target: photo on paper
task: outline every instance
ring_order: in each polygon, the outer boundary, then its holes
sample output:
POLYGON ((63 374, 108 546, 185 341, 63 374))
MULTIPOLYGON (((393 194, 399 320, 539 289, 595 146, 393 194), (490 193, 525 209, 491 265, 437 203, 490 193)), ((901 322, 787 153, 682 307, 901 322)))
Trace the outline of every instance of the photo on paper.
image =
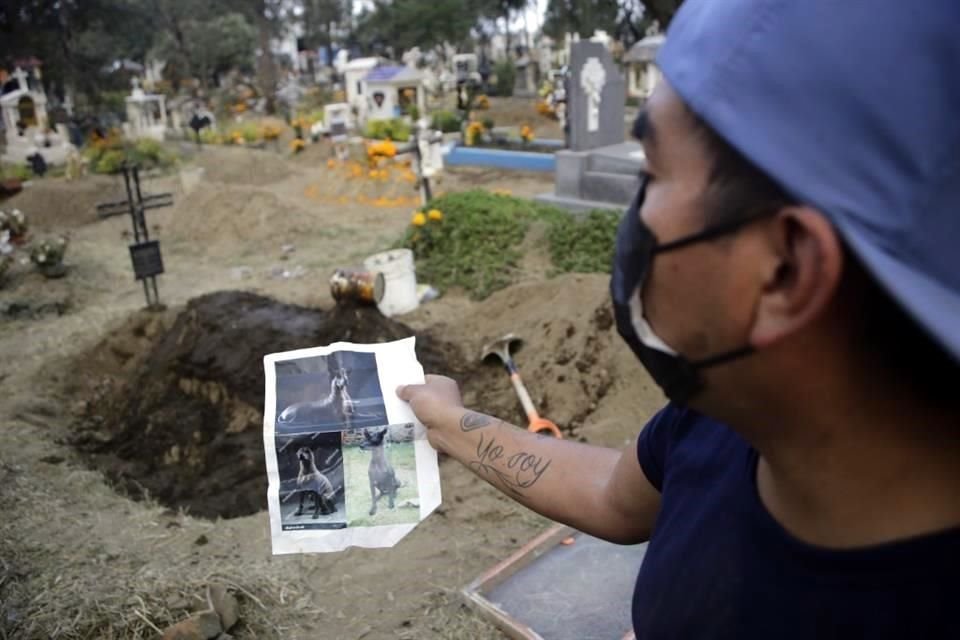
POLYGON ((343 464, 348 526, 353 527, 416 523, 420 520, 419 490, 417 484, 416 454, 414 440, 415 429, 412 423, 349 430, 342 433, 343 464))
POLYGON ((310 529, 341 529, 347 527, 347 512, 345 501, 343 457, 339 433, 317 433, 294 435, 276 435, 276 455, 279 480, 280 516, 282 529, 286 531, 310 529))
POLYGON ((388 424, 375 354, 343 350, 324 355, 291 360, 276 363, 276 434, 336 432, 349 429, 388 424))
POLYGON ((339 343, 264 355, 264 424, 263 433, 271 543, 273 554, 337 552, 350 547, 385 548, 394 546, 442 503, 437 452, 430 446, 424 425, 418 422, 409 404, 398 398, 395 391, 400 385, 423 384, 425 375, 416 355, 416 341, 413 337, 391 342, 372 344, 339 343))

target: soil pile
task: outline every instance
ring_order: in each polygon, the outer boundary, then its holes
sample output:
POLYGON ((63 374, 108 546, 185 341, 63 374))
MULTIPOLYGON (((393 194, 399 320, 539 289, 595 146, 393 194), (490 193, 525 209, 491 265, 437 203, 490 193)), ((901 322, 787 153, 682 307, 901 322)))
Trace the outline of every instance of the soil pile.
MULTIPOLYGON (((609 406, 613 414, 630 415, 634 405, 645 410, 660 401, 660 395, 616 334, 609 296, 609 276, 598 274, 569 274, 545 281, 523 283, 498 291, 478 305, 478 312, 467 314, 455 330, 468 354, 478 363, 484 344, 510 331, 525 340, 514 357, 526 385, 541 414, 555 422, 570 435, 576 437, 601 404, 609 406)), ((494 359, 461 374, 465 404, 522 426, 526 421, 509 379, 494 359)), ((453 339, 451 332, 445 332, 446 339, 453 339)))
MULTIPOLYGON (((285 304, 252 293, 228 291, 209 294, 190 301, 179 315, 146 323, 142 314, 93 350, 87 370, 101 380, 87 400, 73 443, 120 488, 136 499, 148 495, 169 507, 183 507, 196 516, 229 518, 254 513, 266 508, 266 484, 261 427, 264 397, 262 356, 269 353, 345 341, 372 343, 389 341, 414 335, 411 328, 386 318, 368 307, 337 307, 328 312, 285 304)), ((455 349, 421 335, 417 345, 418 356, 429 370, 451 372, 448 358, 457 356, 455 349)))
POLYGON ((265 247, 277 251, 282 243, 295 241, 304 234, 316 229, 317 222, 306 211, 283 201, 272 192, 225 185, 206 185, 198 188, 183 199, 172 212, 174 218, 165 225, 165 233, 171 240, 187 242, 205 247, 222 247, 236 255, 237 245, 252 244, 254 239, 261 250, 265 247))
POLYGON ((6 210, 17 208, 23 211, 32 230, 41 231, 59 231, 75 228, 97 222, 96 204, 103 202, 124 200, 126 196, 122 179, 104 176, 87 176, 82 181, 72 182, 57 178, 49 178, 34 180, 17 195, 4 202, 0 208, 6 210))
POLYGON ((205 145, 202 151, 197 157, 197 164, 205 169, 205 180, 229 184, 253 186, 266 186, 283 180, 296 170, 283 156, 272 150, 254 150, 213 145, 205 145))

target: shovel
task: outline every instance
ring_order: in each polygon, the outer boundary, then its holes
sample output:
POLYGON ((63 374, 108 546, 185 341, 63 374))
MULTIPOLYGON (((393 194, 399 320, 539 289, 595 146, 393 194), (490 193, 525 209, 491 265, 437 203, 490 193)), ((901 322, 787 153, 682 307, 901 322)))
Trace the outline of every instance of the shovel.
POLYGON ((548 431, 557 438, 562 438, 561 432, 555 423, 539 415, 522 380, 517 367, 511 356, 511 349, 513 345, 522 343, 521 339, 513 334, 508 334, 485 345, 481 357, 484 361, 493 356, 497 356, 506 369, 518 397, 528 418, 528 430, 532 432, 548 431))

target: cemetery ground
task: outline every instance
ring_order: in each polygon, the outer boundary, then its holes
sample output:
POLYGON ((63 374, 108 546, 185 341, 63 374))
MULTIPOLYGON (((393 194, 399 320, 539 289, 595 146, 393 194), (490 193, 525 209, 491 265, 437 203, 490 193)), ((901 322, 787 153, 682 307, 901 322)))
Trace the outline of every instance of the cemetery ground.
MULTIPOLYGON (((95 175, 73 183, 59 178, 42 179, 8 202, 30 215, 33 233, 70 231, 69 275, 53 281, 25 268, 13 271, 0 291, 0 403, 4 434, 0 460, 0 638, 148 638, 206 605, 205 586, 223 583, 239 600, 239 621, 229 632, 237 638, 498 638, 500 634, 463 605, 459 589, 541 531, 548 523, 489 487, 454 460, 440 458, 443 505, 393 549, 354 549, 332 554, 271 556, 262 464, 262 354, 337 340, 376 341, 417 334, 420 359, 428 370, 452 375, 462 382, 465 404, 523 425, 523 416, 502 368, 476 361, 484 341, 514 331, 527 342, 516 358, 536 403, 574 439, 621 447, 660 403, 659 394, 617 339, 609 306, 606 273, 577 273, 584 265, 551 251, 564 236, 589 236, 531 215, 511 247, 478 246, 480 256, 513 251, 513 264, 489 264, 494 293, 452 286, 460 275, 438 256, 419 275, 421 282, 442 285, 443 295, 405 316, 387 320, 371 309, 335 308, 327 280, 335 267, 353 266, 409 234, 415 193, 402 168, 362 178, 347 166, 326 166, 327 150, 317 144, 296 157, 240 148, 206 147, 188 165, 204 171, 188 194, 176 174, 144 179, 145 192, 173 191, 175 206, 146 212, 151 235, 161 240, 166 271, 158 280, 163 313, 143 311, 143 291, 132 277, 126 245, 132 240, 128 216, 97 219, 95 203, 122 198, 122 181, 95 175)), ((449 170, 435 189, 448 195, 473 188, 525 198, 550 189, 553 176, 480 169, 449 170)), ((521 206, 505 195, 499 196, 507 213, 521 206)), ((467 241, 436 234, 436 242, 467 241)))

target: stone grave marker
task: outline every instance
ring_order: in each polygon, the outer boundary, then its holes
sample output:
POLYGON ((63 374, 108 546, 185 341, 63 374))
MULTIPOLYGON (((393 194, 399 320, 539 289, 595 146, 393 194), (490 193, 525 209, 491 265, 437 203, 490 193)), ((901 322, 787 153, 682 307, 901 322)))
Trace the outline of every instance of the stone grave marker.
POLYGON ((568 117, 570 129, 570 150, 581 151, 622 143, 624 139, 624 123, 626 92, 626 82, 603 43, 583 41, 571 45, 570 81, 567 101, 568 117))

